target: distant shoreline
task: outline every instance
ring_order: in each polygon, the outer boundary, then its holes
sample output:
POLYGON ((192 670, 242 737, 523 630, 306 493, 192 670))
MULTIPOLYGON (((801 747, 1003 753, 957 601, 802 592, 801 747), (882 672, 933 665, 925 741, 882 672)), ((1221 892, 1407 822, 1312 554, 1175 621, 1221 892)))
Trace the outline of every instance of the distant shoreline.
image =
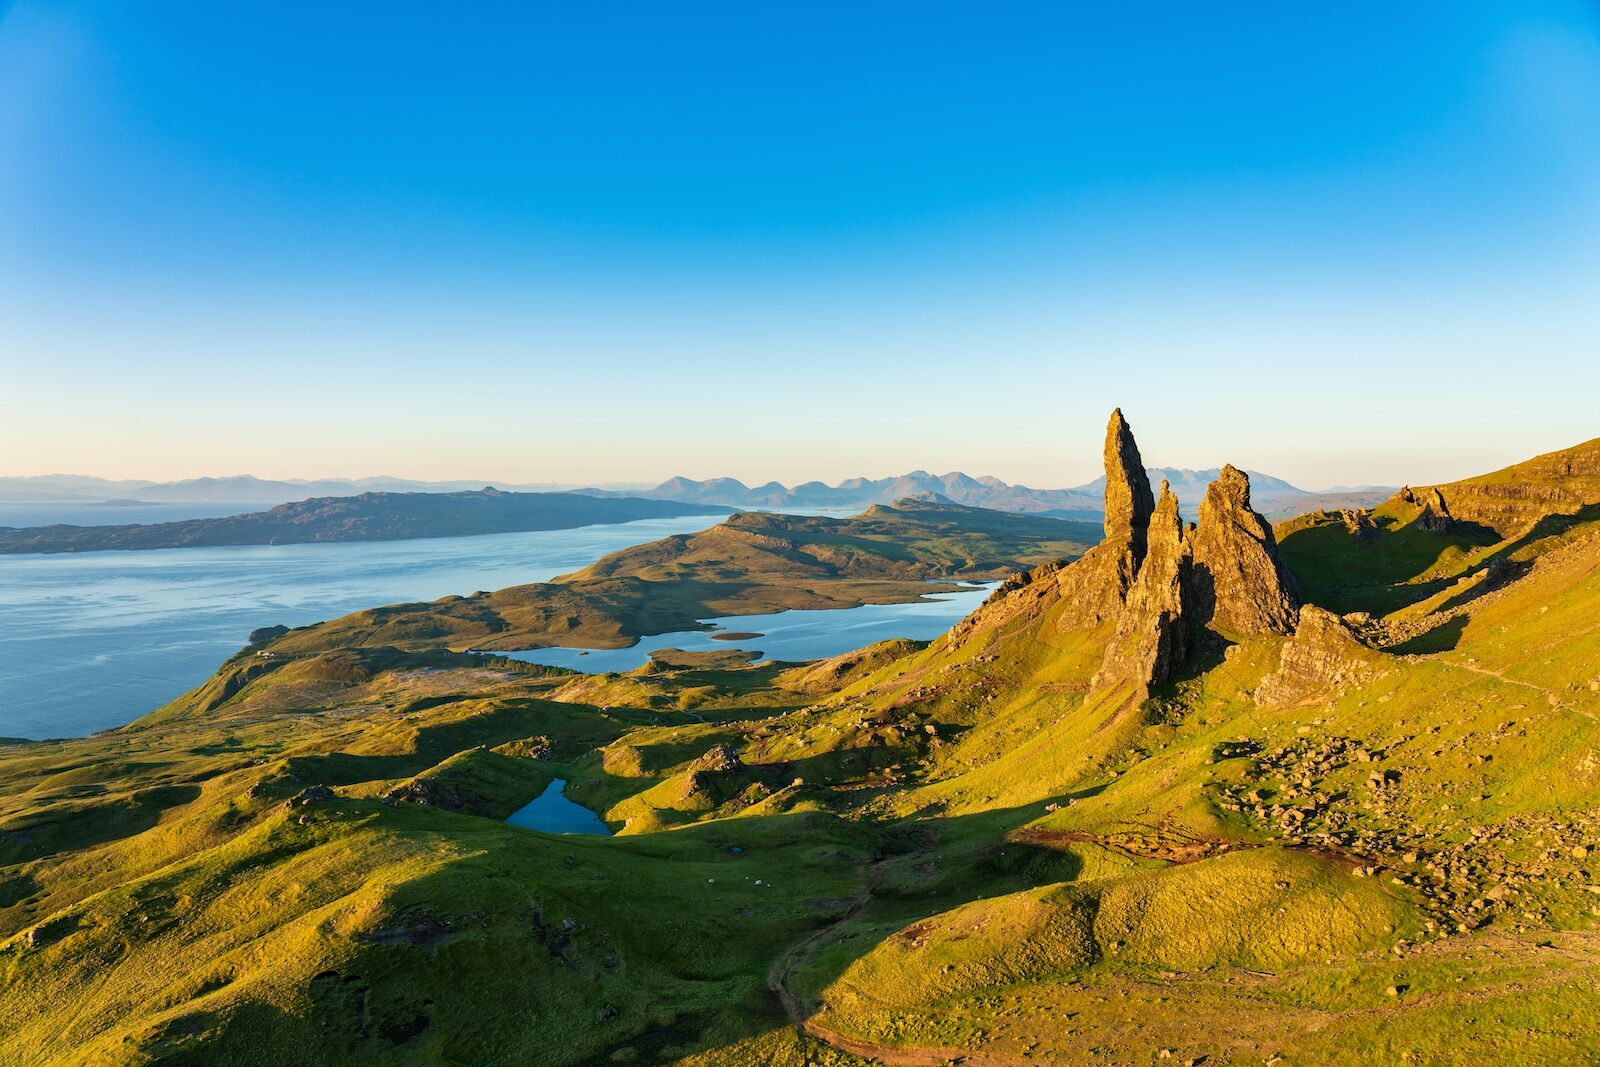
MULTIPOLYGON (((692 515, 722 515, 732 510, 725 506, 623 497, 598 498, 566 493, 511 493, 485 489, 452 493, 367 493, 356 496, 314 498, 254 513, 168 522, 101 526, 60 524, 28 527, 0 527, 0 554, 48 554, 237 546, 387 541, 529 532, 692 515)), ((141 506, 143 501, 105 501, 98 506, 141 506)))

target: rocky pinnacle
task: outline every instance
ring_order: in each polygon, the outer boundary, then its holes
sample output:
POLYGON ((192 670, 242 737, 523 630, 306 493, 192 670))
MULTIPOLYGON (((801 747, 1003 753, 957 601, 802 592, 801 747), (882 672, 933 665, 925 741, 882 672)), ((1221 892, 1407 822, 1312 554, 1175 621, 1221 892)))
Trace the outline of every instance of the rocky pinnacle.
POLYGON ((1177 674, 1187 655, 1187 624, 1184 614, 1184 596, 1189 570, 1189 551, 1176 497, 1164 480, 1159 500, 1149 525, 1148 550, 1091 688, 1096 690, 1131 682, 1138 700, 1146 699, 1152 686, 1162 685, 1177 674))
POLYGON ((1198 523, 1192 539, 1193 565, 1189 603, 1198 621, 1237 636, 1293 632, 1299 605, 1291 579, 1281 563, 1271 526, 1251 507, 1248 475, 1228 464, 1209 487, 1199 508, 1198 523))
POLYGON ((1104 461, 1106 478, 1104 527, 1107 541, 1113 545, 1130 545, 1135 569, 1144 558, 1147 528, 1155 509, 1155 502, 1141 456, 1129 425, 1118 408, 1112 412, 1107 429, 1104 451, 1104 461))

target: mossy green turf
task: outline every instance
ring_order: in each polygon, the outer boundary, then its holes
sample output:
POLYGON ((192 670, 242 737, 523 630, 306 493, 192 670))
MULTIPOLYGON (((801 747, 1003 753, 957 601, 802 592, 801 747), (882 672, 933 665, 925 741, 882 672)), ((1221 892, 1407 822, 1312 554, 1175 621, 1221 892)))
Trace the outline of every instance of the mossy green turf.
MULTIPOLYGON (((238 659, 193 695, 128 728, 94 737, 0 748, 0 1063, 758 1064, 940 1063, 1150 1063, 1162 1052, 1210 1063, 1574 1063, 1600 1059, 1600 658, 1600 531, 1582 513, 1491 544, 1406 530, 1417 516, 1397 515, 1376 540, 1346 543, 1343 522, 1312 551, 1283 538, 1303 591, 1372 613, 1390 651, 1364 650, 1348 682, 1289 705, 1255 701, 1288 640, 1272 636, 1204 647, 1193 670, 1140 707, 1088 686, 1108 633, 1058 627, 1061 606, 1013 592, 935 643, 894 642, 813 666, 749 665, 727 655, 664 657, 630 674, 580 676, 431 647, 333 643, 238 659), (612 838, 555 837, 500 822, 557 777, 619 832, 612 838), (701 760, 726 744, 738 763, 701 760)), ((663 587, 679 581, 669 552, 648 563, 663 587)))

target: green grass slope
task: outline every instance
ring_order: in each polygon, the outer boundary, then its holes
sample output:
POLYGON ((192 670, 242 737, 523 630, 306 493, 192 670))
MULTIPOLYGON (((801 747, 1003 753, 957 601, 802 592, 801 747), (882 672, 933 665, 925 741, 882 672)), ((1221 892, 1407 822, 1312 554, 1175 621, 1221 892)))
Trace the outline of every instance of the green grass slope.
MULTIPOLYGON (((1594 1062, 1600 1051, 1600 525, 1588 507, 1546 515, 1514 533, 1434 523, 1419 505, 1390 502, 1363 522, 1316 515, 1279 529, 1306 600, 1352 617, 1304 608, 1297 633, 1232 640, 1199 631, 1188 667, 1142 702, 1091 684, 1112 626, 1075 619, 1070 569, 1041 565, 936 642, 892 642, 814 665, 752 665, 727 656, 662 658, 627 674, 584 676, 451 652, 457 633, 382 643, 351 619, 321 631, 318 644, 238 657, 180 706, 93 739, 0 746, 0 1064, 201 1062, 351 1064, 998 1064, 1594 1062), (502 822, 558 777, 617 834, 609 838, 559 838, 502 822)), ((913 546, 926 519, 869 515, 848 530, 807 519, 793 538, 755 524, 623 564, 605 560, 579 581, 695 585, 737 544, 772 561, 775 582, 815 567, 838 582, 880 566, 986 566, 986 550, 958 530, 913 546)))

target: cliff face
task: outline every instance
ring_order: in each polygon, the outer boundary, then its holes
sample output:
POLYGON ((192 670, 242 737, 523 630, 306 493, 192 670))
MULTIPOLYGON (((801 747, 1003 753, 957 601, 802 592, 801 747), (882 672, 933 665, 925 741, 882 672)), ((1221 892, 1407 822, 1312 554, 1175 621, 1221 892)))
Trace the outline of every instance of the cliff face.
POLYGON ((1104 464, 1106 472, 1105 501, 1105 529, 1107 542, 1121 547, 1132 559, 1132 571, 1137 571, 1146 551, 1146 532, 1155 509, 1155 503, 1145 468, 1130 428, 1118 407, 1113 411, 1108 424, 1104 449, 1104 464))
POLYGON ((1018 581, 952 634, 957 641, 995 621, 1063 601, 1057 625, 1064 632, 1111 624, 1114 628, 1091 686, 1096 692, 1124 687, 1140 699, 1181 672, 1200 629, 1212 628, 1232 637, 1293 632, 1298 606, 1291 581, 1280 560, 1270 525, 1251 508, 1248 476, 1229 465, 1209 487, 1195 526, 1184 526, 1175 494, 1164 481, 1158 503, 1153 495, 1130 427, 1119 410, 1113 412, 1106 433, 1106 539, 1077 561, 1047 574, 1040 572, 1018 581))
POLYGON ((1546 516, 1575 513, 1586 505, 1600 503, 1600 438, 1561 451, 1545 454, 1493 473, 1441 485, 1402 489, 1386 506, 1420 508, 1422 528, 1443 532, 1452 522, 1487 527, 1503 537, 1517 536, 1546 516))
POLYGON ((1308 604, 1300 610, 1298 624, 1292 640, 1283 645, 1279 668, 1265 678, 1255 693, 1254 700, 1260 706, 1289 705, 1321 697, 1366 682, 1377 673, 1378 654, 1367 648, 1339 615, 1308 604))
POLYGON ((1209 487, 1199 510, 1199 520, 1193 540, 1194 563, 1190 583, 1190 605, 1204 623, 1226 633, 1244 636, 1292 632, 1298 607, 1290 578, 1282 565, 1271 526, 1251 508, 1249 477, 1229 465, 1209 487))
POLYGON ((1147 551, 1092 686, 1096 690, 1131 682, 1141 694, 1173 677, 1185 660, 1188 645, 1185 616, 1185 590, 1191 570, 1190 553, 1176 499, 1167 483, 1163 482, 1160 498, 1148 527, 1147 551))
POLYGON ((1105 468, 1105 539, 1059 575, 1060 595, 1068 604, 1059 624, 1063 630, 1090 627, 1118 618, 1137 577, 1147 550, 1148 529, 1155 506, 1146 471, 1130 428, 1118 408, 1108 422, 1103 455, 1105 468))

